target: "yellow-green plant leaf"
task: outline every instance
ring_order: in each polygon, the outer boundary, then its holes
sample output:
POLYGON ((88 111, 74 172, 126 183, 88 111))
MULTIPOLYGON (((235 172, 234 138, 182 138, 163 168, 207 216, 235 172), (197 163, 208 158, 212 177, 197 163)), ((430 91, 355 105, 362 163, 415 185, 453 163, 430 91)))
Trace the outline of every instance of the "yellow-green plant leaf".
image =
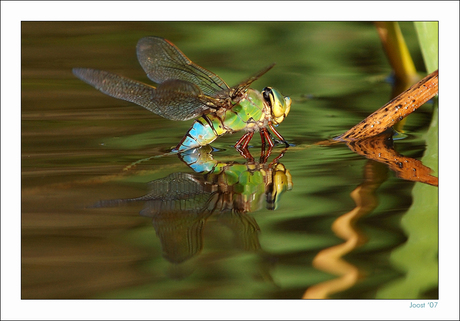
POLYGON ((415 27, 419 41, 421 50, 424 60, 426 68, 428 73, 430 73, 438 68, 438 22, 414 22, 415 27))

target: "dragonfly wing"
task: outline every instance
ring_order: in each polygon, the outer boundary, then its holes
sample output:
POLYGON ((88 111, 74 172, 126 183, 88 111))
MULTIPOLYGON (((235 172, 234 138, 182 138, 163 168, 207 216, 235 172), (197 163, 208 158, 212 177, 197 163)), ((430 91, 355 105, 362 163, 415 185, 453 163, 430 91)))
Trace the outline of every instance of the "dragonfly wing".
POLYGON ((205 110, 209 108, 206 103, 212 98, 203 95, 200 89, 194 84, 183 81, 168 81, 162 84, 157 88, 137 81, 104 71, 84 68, 74 68, 73 72, 77 77, 91 85, 102 92, 110 96, 137 104, 163 117, 173 120, 186 120, 197 117, 205 110))
POLYGON ((205 95, 211 96, 215 93, 229 88, 227 84, 217 75, 195 64, 188 58, 175 46, 167 40, 159 37, 146 37, 139 40, 137 47, 137 54, 139 62, 146 73, 151 80, 159 84, 165 81, 174 79, 183 80, 197 85, 205 95))
POLYGON ((231 92, 233 97, 237 96, 241 93, 247 90, 251 84, 267 72, 274 67, 275 63, 274 63, 270 65, 261 70, 257 73, 251 77, 231 88, 231 92))
POLYGON ((200 88, 196 85, 189 82, 175 79, 177 80, 169 80, 162 83, 157 87, 156 93, 154 99, 159 110, 161 108, 162 116, 172 120, 186 120, 198 117, 211 106, 215 105, 215 100, 212 98, 203 94, 200 88))
POLYGON ((132 102, 153 111, 155 107, 152 98, 155 94, 155 87, 149 86, 134 80, 101 70, 82 68, 74 68, 73 71, 74 75, 104 93, 112 97, 132 102))

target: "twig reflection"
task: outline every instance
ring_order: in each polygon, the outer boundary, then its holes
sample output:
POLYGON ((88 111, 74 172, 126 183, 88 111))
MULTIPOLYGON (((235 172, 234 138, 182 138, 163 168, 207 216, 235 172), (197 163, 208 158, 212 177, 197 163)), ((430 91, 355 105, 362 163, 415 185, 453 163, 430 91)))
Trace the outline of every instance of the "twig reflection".
POLYGON ((354 265, 349 263, 343 259, 344 256, 367 242, 367 238, 356 225, 357 221, 364 216, 372 212, 378 206, 378 199, 375 192, 380 185, 386 180, 388 171, 386 167, 374 161, 368 161, 364 169, 364 182, 349 194, 357 206, 354 209, 336 219, 332 226, 332 231, 339 237, 345 240, 344 243, 322 250, 316 255, 313 261, 313 266, 318 269, 340 277, 335 279, 317 284, 308 288, 304 294, 302 299, 325 299, 336 293, 341 292, 354 286, 363 276, 364 272, 354 265))

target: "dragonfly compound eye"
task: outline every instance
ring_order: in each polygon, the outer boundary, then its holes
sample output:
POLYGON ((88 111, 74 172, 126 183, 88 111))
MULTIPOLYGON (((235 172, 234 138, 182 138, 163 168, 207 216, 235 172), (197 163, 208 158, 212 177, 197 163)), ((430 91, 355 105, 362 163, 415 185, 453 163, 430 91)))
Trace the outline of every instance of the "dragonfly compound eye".
POLYGON ((270 105, 271 107, 271 102, 270 97, 272 90, 270 87, 265 87, 262 92, 264 100, 266 100, 270 105))
POLYGON ((275 124, 281 123, 288 114, 290 110, 291 104, 291 99, 288 97, 284 97, 280 92, 275 89, 269 88, 269 92, 264 90, 264 99, 267 94, 269 97, 269 103, 271 108, 272 120, 275 124))

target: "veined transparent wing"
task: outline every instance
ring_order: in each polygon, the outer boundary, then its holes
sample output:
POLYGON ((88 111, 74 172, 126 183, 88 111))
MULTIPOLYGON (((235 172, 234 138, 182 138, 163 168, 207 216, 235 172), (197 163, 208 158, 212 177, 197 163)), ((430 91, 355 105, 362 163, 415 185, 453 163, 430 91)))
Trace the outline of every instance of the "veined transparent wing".
POLYGON ((237 96, 241 94, 247 90, 251 84, 271 69, 275 66, 275 63, 272 64, 264 68, 249 78, 244 81, 240 82, 239 84, 232 87, 231 86, 230 92, 230 96, 231 94, 232 98, 237 96))
POLYGON ((77 77, 91 85, 102 92, 113 97, 134 103, 143 107, 163 117, 173 120, 188 120, 197 117, 209 108, 208 104, 213 105, 214 99, 203 94, 201 90, 196 84, 181 80, 173 80, 165 81, 156 88, 135 80, 130 79, 119 75, 100 70, 81 68, 74 68, 73 72, 77 77))
POLYGON ((174 45, 167 40, 159 37, 146 37, 139 40, 137 47, 137 54, 139 62, 149 78, 153 81, 158 84, 162 83, 166 81, 176 79, 186 81, 197 85, 205 95, 212 96, 217 92, 223 91, 229 89, 229 86, 218 76, 210 71, 195 64, 188 58, 174 45))

